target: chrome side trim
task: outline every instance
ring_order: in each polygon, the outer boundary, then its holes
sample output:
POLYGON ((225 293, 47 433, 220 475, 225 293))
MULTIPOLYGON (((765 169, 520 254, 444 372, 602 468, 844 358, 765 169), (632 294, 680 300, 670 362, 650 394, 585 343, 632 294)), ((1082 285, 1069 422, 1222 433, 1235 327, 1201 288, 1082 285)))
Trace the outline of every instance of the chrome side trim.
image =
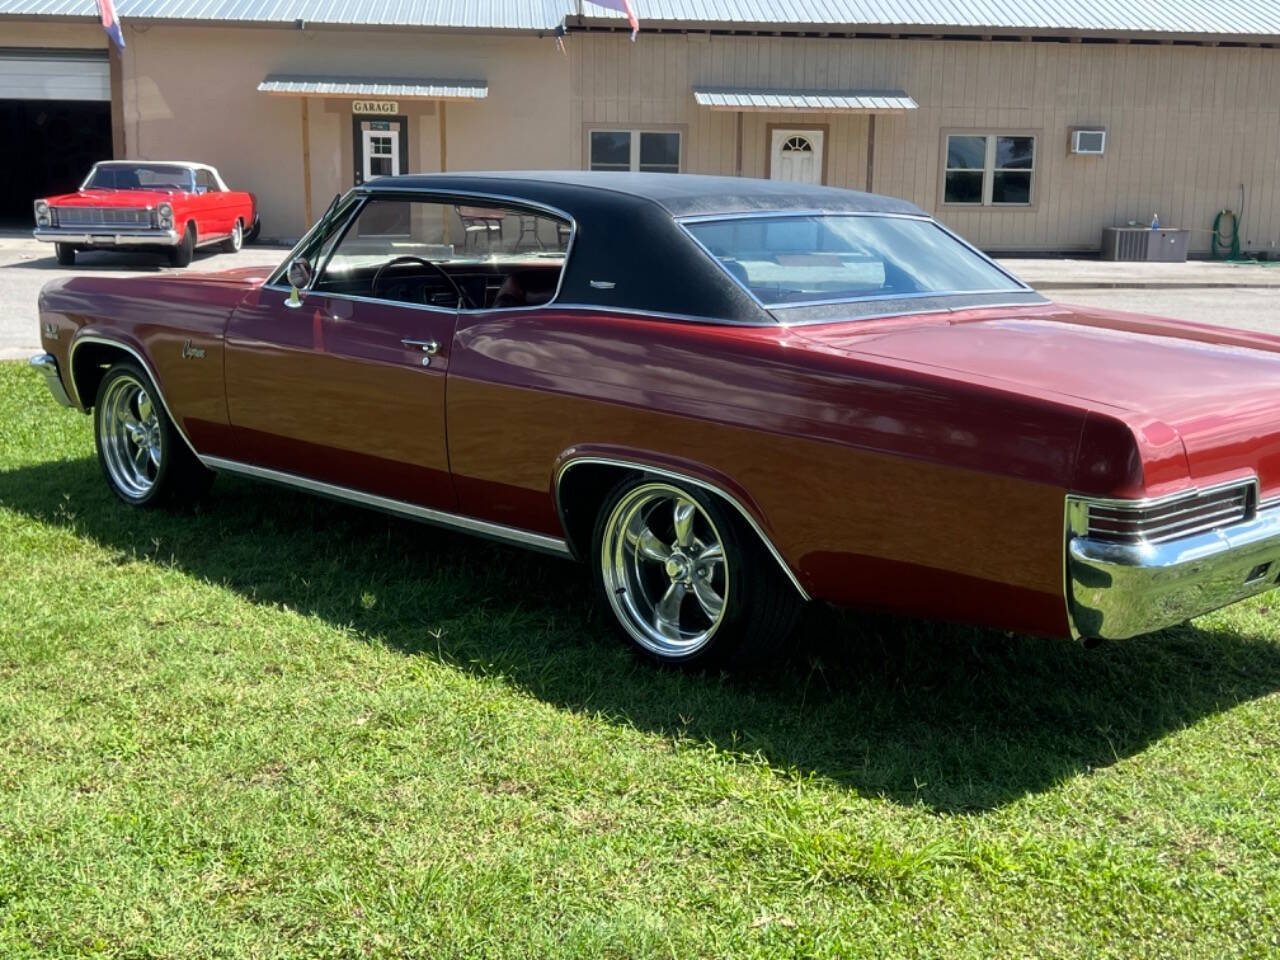
POLYGON ((466 516, 433 509, 267 468, 216 457, 200 457, 201 462, 208 468, 275 483, 343 501, 508 543, 515 544, 557 556, 570 557, 571 553, 566 540, 466 516))
POLYGON ((85 411, 89 409, 80 397, 75 377, 74 355, 79 346, 85 343, 96 343, 121 349, 131 355, 143 368, 152 382, 171 423, 193 454, 199 458, 199 453, 191 442, 169 406, 152 367, 139 351, 127 344, 115 339, 91 334, 74 337, 69 347, 68 358, 68 377, 77 408, 85 411))
POLYGON ((46 385, 56 402, 65 407, 73 407, 73 403, 69 397, 60 378, 56 358, 47 353, 34 356, 29 360, 29 365, 41 374, 46 385))
POLYGON ((564 516, 560 496, 560 489, 563 478, 571 468, 586 464, 591 464, 621 467, 637 470, 646 474, 684 482, 715 494, 734 507, 764 544, 803 600, 807 602, 812 599, 773 543, 753 516, 738 499, 718 486, 692 476, 641 462, 590 456, 571 458, 561 465, 555 476, 555 498, 558 515, 564 516))

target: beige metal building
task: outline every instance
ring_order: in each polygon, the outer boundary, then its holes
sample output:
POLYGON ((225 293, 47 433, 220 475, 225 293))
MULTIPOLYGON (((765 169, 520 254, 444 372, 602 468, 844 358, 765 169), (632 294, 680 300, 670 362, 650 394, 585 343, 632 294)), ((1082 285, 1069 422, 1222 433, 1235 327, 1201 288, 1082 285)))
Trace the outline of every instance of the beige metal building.
POLYGON ((79 126, 82 155, 199 160, 216 165, 230 185, 258 193, 266 237, 296 237, 337 193, 374 174, 447 169, 575 168, 638 169, 804 179, 907 197, 986 249, 1000 251, 1097 251, 1103 227, 1131 221, 1192 228, 1192 253, 1207 253, 1215 214, 1225 207, 1239 213, 1244 250, 1280 254, 1280 1, 1234 0, 1210 5, 1022 0, 991 9, 926 0, 899 1, 868 23, 868 2, 746 0, 737 21, 717 20, 713 0, 635 0, 642 27, 636 42, 613 12, 574 0, 419 1, 338 4, 285 0, 117 0, 127 47, 110 55, 91 0, 0 0, 0 133, 13 148, 0 179, 9 195, 0 216, 25 217, 33 194, 73 184, 47 182, 59 149, 58 137, 28 135, 29 116, 72 110, 62 128, 79 126), (87 99, 99 105, 93 133, 81 117, 87 99))

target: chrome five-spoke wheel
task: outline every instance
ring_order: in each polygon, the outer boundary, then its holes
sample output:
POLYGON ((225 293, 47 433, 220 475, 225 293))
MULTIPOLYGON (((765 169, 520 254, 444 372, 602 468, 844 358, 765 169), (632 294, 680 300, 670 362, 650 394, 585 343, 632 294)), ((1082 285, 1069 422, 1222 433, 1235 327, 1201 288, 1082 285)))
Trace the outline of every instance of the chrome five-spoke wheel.
POLYGON ((133 361, 121 361, 110 367, 99 383, 94 404, 94 429, 100 464, 109 486, 121 499, 134 506, 148 506, 162 501, 195 500, 208 490, 213 474, 201 465, 171 421, 160 395, 149 376, 133 361))
POLYGON ((150 494, 159 477, 163 453, 163 433, 158 409, 146 386, 134 377, 126 374, 113 378, 104 391, 98 413, 103 465, 113 483, 130 499, 144 499, 150 494))
POLYGON ((604 586, 623 628, 643 647, 663 659, 680 659, 695 653, 712 639, 724 619, 730 576, 724 539, 709 513, 683 490, 669 484, 656 482, 635 487, 617 502, 606 522, 601 560, 604 586))

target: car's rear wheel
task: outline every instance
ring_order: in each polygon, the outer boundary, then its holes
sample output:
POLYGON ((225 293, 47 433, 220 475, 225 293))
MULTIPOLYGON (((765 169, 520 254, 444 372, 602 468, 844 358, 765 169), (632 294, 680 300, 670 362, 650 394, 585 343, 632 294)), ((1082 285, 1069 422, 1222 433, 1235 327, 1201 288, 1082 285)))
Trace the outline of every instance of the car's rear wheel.
POLYGON ((94 412, 95 437, 100 465, 110 488, 119 498, 132 505, 149 506, 165 500, 180 501, 195 499, 207 491, 214 476, 194 456, 169 418, 149 377, 134 362, 122 361, 109 369, 99 385, 94 412))
POLYGON ((607 498, 598 518, 593 539, 594 576, 600 600, 632 646, 649 659, 671 665, 747 665, 778 654, 786 642, 800 607, 799 598, 753 532, 717 498, 699 489, 663 479, 632 477, 619 484, 607 498))
POLYGON ((248 230, 244 233, 244 242, 248 244, 253 244, 259 237, 261 229, 260 220, 256 215, 252 224, 248 230))
POLYGON ((186 267, 191 263, 194 255, 196 238, 194 224, 188 223, 185 228, 181 242, 169 250, 169 260, 171 265, 175 267, 186 267))
POLYGON ((221 245, 222 250, 227 253, 238 253, 242 247, 244 238, 243 227, 241 221, 237 218, 230 236, 221 245))
POLYGON ((55 253, 57 262, 61 265, 66 266, 73 266, 76 261, 76 249, 73 245, 65 243, 55 243, 55 253))

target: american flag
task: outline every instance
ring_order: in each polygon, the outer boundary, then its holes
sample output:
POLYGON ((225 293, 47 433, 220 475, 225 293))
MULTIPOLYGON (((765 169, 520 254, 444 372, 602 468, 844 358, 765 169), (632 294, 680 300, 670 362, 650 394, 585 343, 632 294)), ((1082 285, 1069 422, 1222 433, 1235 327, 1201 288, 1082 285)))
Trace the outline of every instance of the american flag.
POLYGON ((114 0, 96 0, 103 27, 108 36, 119 50, 124 50, 125 42, 122 32, 120 22, 115 10, 114 0))
POLYGON ((596 5, 615 10, 624 14, 627 18, 632 30, 631 40, 635 41, 638 31, 638 21, 631 0, 587 0, 596 5))

